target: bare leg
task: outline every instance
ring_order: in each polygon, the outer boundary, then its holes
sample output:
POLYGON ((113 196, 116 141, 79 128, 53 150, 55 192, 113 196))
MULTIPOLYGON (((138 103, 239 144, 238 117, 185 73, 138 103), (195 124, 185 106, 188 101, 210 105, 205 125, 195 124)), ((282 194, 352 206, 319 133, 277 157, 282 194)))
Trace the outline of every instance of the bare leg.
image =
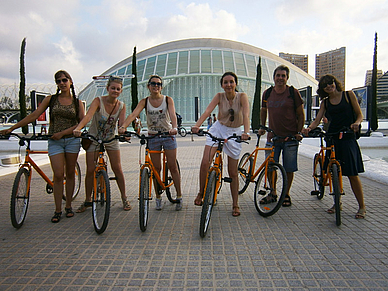
POLYGON ((181 188, 181 182, 180 175, 177 164, 176 159, 177 150, 175 149, 173 150, 165 150, 165 151, 167 162, 168 167, 171 173, 171 174, 177 194, 177 198, 181 198, 182 197, 181 188))
POLYGON ((64 153, 61 153, 50 157, 51 166, 53 171, 54 181, 54 185, 53 189, 54 195, 55 208, 55 212, 61 212, 62 210, 62 203, 63 189, 64 171, 65 157, 64 153))
POLYGON ((127 199, 127 198, 125 190, 125 180, 124 175, 122 170, 120 154, 120 150, 112 151, 107 151, 110 160, 110 164, 113 172, 114 172, 116 179, 116 181, 120 191, 122 201, 128 200, 127 199))
POLYGON ((365 206, 364 199, 363 190, 361 182, 359 178, 359 176, 348 176, 348 178, 350 182, 352 190, 355 196, 359 206, 359 210, 360 214, 364 213, 364 215, 359 215, 357 212, 356 217, 357 218, 364 218, 366 212, 365 210, 365 206))
POLYGON ((78 155, 78 153, 65 153, 66 173, 66 184, 65 188, 66 192, 66 208, 71 208, 72 198, 74 190, 75 184, 75 166, 77 161, 78 155))
POLYGON ((238 177, 238 160, 232 159, 232 158, 228 156, 228 169, 229 177, 233 180, 230 184, 230 188, 232 197, 233 205, 233 216, 238 216, 240 215, 238 203, 238 188, 239 184, 238 177))

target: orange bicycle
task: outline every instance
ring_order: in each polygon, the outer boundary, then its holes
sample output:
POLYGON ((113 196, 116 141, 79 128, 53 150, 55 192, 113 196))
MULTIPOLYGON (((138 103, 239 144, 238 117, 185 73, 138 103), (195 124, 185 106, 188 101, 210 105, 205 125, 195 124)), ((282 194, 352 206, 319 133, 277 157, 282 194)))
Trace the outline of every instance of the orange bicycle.
POLYGON ((316 195, 318 199, 324 198, 325 186, 329 186, 330 190, 330 195, 334 195, 334 202, 336 221, 337 226, 341 225, 341 195, 345 195, 343 188, 343 182, 340 162, 335 157, 335 148, 332 139, 335 135, 340 137, 344 134, 353 133, 353 131, 345 127, 336 133, 324 133, 321 128, 317 127, 309 132, 310 137, 320 137, 320 152, 315 154, 313 164, 313 169, 314 189, 311 193, 311 195, 316 195), (326 146, 323 145, 323 141, 324 137, 326 142, 326 146))
MULTIPOLYGON (((46 191, 49 195, 53 193, 53 182, 34 161, 31 156, 33 154, 47 154, 47 151, 39 151, 31 150, 31 141, 43 140, 47 140, 51 137, 48 135, 34 135, 29 137, 20 135, 15 133, 10 133, 9 135, 17 137, 19 140, 19 147, 26 146, 24 162, 19 165, 19 169, 15 177, 12 189, 10 207, 10 212, 12 225, 16 228, 20 228, 23 224, 27 213, 29 203, 32 174, 32 167, 46 182, 46 191)), ((78 195, 81 183, 81 173, 79 165, 77 161, 75 171, 75 185, 73 193, 72 200, 78 195)), ((63 196, 63 200, 67 200, 65 194, 63 196)), ((67 182, 65 178, 64 183, 67 182)))
MULTIPOLYGON (((148 140, 158 137, 165 138, 172 137, 168 132, 160 132, 154 135, 146 136, 144 134, 140 135, 135 132, 126 132, 125 137, 137 136, 140 140, 141 146, 146 145, 145 150, 145 158, 142 164, 139 157, 140 166, 139 187, 139 222, 140 228, 143 232, 147 229, 149 212, 149 201, 152 200, 152 183, 155 182, 157 191, 161 194, 164 190, 168 199, 172 203, 176 203, 180 202, 176 198, 176 193, 172 193, 173 186, 173 181, 168 168, 167 161, 164 149, 160 151, 154 150, 150 150, 148 146, 148 140), (161 176, 156 170, 152 162, 150 155, 152 153, 160 153, 162 156, 162 163, 161 176)), ((180 172, 180 168, 177 160, 178 171, 180 172)), ((141 152, 141 148, 140 146, 139 156, 141 152)))
MULTIPOLYGON (((246 152, 241 158, 238 165, 239 181, 239 194, 243 194, 251 182, 255 182, 254 196, 254 201, 256 209, 260 215, 266 217, 274 214, 278 211, 282 204, 286 195, 287 189, 287 176, 284 167, 279 163, 274 160, 274 150, 275 146, 264 148, 260 148, 259 145, 261 135, 259 135, 256 129, 257 140, 256 147, 252 153, 246 152), (259 152, 260 151, 270 151, 270 152, 258 169, 254 173, 259 152), (254 180, 258 177, 257 181, 254 180)), ((295 140, 295 137, 290 136, 286 137, 277 136, 274 131, 267 127, 260 125, 260 128, 272 133, 275 136, 271 139, 274 143, 281 140, 295 140)))
POLYGON ((95 231, 99 234, 103 233, 106 229, 108 224, 110 212, 111 193, 110 190, 110 180, 116 180, 116 177, 109 177, 107 163, 105 159, 105 149, 104 144, 108 143, 118 138, 121 141, 126 141, 117 135, 109 140, 104 140, 98 139, 94 136, 89 134, 86 131, 81 134, 81 138, 95 140, 98 144, 99 150, 94 172, 93 186, 92 203, 92 215, 94 227, 95 231))
POLYGON ((246 142, 241 140, 241 136, 234 135, 230 136, 226 139, 213 136, 209 131, 200 130, 196 135, 202 136, 205 134, 212 138, 212 140, 217 144, 217 148, 213 162, 208 171, 205 184, 203 196, 203 201, 200 222, 200 236, 203 238, 206 234, 210 223, 210 219, 213 208, 216 204, 218 194, 221 190, 223 181, 228 183, 232 182, 232 178, 228 177, 223 177, 223 165, 222 152, 224 144, 230 139, 234 139, 238 142, 246 142))

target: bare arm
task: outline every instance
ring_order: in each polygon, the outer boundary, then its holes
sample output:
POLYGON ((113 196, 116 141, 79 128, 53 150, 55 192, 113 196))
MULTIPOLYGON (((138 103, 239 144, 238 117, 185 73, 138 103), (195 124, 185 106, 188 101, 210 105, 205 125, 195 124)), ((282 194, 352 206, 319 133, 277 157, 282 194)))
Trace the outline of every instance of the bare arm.
POLYGON ((126 113, 126 107, 124 102, 123 107, 119 115, 118 127, 120 127, 123 123, 125 119, 126 113))
POLYGON ((323 117, 326 110, 325 108, 325 104, 324 100, 322 100, 320 106, 320 108, 314 121, 306 128, 304 128, 301 130, 304 135, 308 135, 308 134, 311 130, 316 128, 320 123, 323 117))
POLYGON ((145 107, 145 103, 146 99, 145 98, 141 100, 140 101, 132 113, 129 115, 127 117, 124 121, 119 128, 119 133, 121 134, 125 133, 126 128, 131 124, 131 123, 140 113, 145 107))
POLYGON ((249 110, 249 104, 248 97, 245 93, 241 93, 240 101, 241 103, 243 118, 243 127, 244 125, 243 140, 249 139, 248 138, 248 137, 250 130, 249 110))
MULTIPOLYGON (((75 128, 73 131, 74 136, 78 136, 77 137, 81 135, 81 129, 85 127, 85 126, 92 118, 95 113, 100 107, 100 100, 97 96, 92 102, 85 116, 75 128)), ((82 108, 83 111, 83 106, 81 106, 82 108)))
POLYGON ((350 127, 353 131, 357 132, 359 130, 359 126, 361 123, 363 119, 363 116, 357 98, 354 93, 353 91, 349 91, 349 96, 351 104, 356 115, 356 119, 354 123, 350 125, 350 127))
POLYGON ((192 128, 192 130, 194 133, 198 132, 199 128, 202 124, 208 117, 214 109, 219 103, 220 97, 220 93, 217 93, 209 104, 205 111, 200 117, 196 123, 192 128))
POLYGON ((174 102, 172 98, 167 96, 166 102, 168 102, 168 110, 170 117, 172 125, 172 129, 168 132, 172 135, 176 135, 177 133, 177 118, 175 112, 175 107, 174 102))

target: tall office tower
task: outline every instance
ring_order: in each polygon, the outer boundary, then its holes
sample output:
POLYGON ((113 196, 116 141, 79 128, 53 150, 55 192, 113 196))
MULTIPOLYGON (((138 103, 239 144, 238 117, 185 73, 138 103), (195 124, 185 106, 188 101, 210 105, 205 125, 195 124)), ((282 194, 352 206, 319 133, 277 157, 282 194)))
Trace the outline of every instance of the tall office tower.
MULTIPOLYGON (((367 70, 365 80, 365 86, 370 86, 372 82, 372 74, 373 70, 367 70)), ((377 79, 379 79, 383 74, 382 70, 377 70, 377 79)))
POLYGON ((301 69, 307 73, 308 73, 308 55, 304 55, 292 54, 280 52, 279 55, 281 58, 290 62, 301 69))
POLYGON ((344 47, 339 48, 341 49, 337 49, 326 52, 320 54, 316 54, 315 75, 315 79, 319 81, 322 75, 330 74, 334 76, 342 83, 343 87, 345 87, 345 70, 346 48, 344 47))

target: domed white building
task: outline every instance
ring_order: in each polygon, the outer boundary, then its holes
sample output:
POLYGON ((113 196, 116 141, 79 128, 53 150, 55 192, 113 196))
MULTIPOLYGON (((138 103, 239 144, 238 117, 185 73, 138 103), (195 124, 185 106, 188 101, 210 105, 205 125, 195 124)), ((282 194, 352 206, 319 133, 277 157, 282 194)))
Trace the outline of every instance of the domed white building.
MULTIPOLYGON (((139 100, 149 95, 147 87, 147 82, 150 76, 155 74, 163 77, 163 89, 162 93, 173 98, 175 103, 176 111, 182 115, 184 124, 193 124, 195 120, 194 105, 195 97, 199 97, 199 112, 203 112, 215 94, 222 91, 220 84, 220 78, 225 71, 234 71, 239 79, 238 91, 246 92, 252 105, 255 88, 256 69, 259 57, 261 57, 262 71, 262 92, 273 84, 273 70, 282 63, 290 68, 290 78, 287 85, 292 85, 296 88, 312 86, 312 92, 316 91, 317 81, 298 67, 267 51, 244 43, 222 39, 200 38, 175 41, 162 44, 137 53, 137 72, 139 100)), ((106 94, 105 85, 92 82, 79 94, 79 98, 86 101, 87 107, 95 97, 106 94)), ((132 73, 132 56, 118 63, 100 75, 124 75, 132 73)), ((120 99, 126 103, 128 115, 130 113, 131 103, 131 78, 124 79, 124 88, 120 99)), ((142 117, 144 121, 144 111, 142 117)))

